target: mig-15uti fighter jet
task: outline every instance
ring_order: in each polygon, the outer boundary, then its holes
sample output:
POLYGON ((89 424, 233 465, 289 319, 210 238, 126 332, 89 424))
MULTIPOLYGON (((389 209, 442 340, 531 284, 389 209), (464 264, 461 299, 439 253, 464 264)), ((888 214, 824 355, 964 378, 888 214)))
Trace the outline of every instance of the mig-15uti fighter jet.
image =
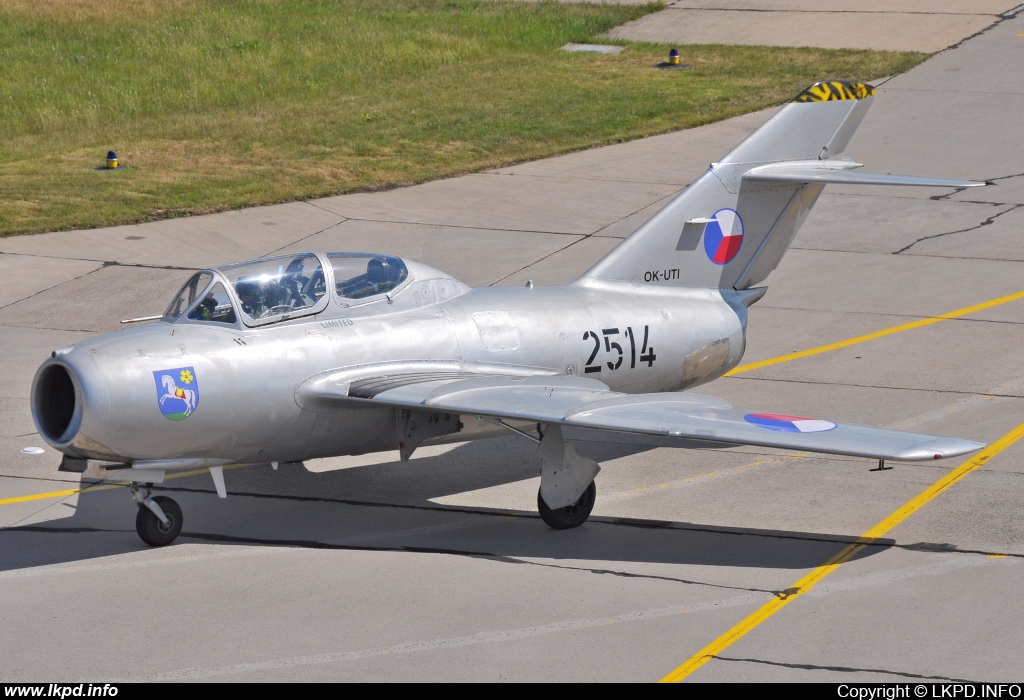
POLYGON ((744 444, 886 460, 921 461, 962 455, 984 447, 977 442, 735 408, 720 399, 679 392, 716 379, 738 364, 744 351, 748 308, 766 292, 759 284, 776 268, 826 183, 966 188, 987 183, 864 172, 841 153, 873 100, 872 86, 837 81, 816 84, 790 102, 582 276, 564 286, 470 288, 441 271, 395 256, 362 253, 291 254, 198 271, 183 285, 159 320, 58 349, 39 367, 31 391, 31 407, 38 433, 64 456, 60 469, 127 482, 138 507, 136 526, 141 539, 153 546, 169 545, 182 530, 182 510, 173 500, 150 492, 168 473, 208 468, 219 496, 225 497, 224 465, 277 463, 394 450, 407 460, 420 445, 470 440, 511 431, 538 443, 541 480, 537 502, 542 520, 558 530, 582 525, 595 505, 597 462, 577 454, 562 432, 580 428, 655 437, 660 441, 744 444))

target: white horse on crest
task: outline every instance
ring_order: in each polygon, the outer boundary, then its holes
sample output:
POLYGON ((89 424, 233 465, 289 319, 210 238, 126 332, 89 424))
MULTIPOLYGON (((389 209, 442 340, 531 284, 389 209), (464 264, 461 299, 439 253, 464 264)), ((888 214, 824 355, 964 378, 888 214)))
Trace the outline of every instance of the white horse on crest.
POLYGON ((185 404, 184 416, 186 417, 194 411, 197 405, 197 396, 194 391, 186 388, 179 388, 171 375, 163 374, 161 379, 164 389, 167 393, 160 397, 160 405, 163 405, 164 401, 169 398, 182 400, 185 404))

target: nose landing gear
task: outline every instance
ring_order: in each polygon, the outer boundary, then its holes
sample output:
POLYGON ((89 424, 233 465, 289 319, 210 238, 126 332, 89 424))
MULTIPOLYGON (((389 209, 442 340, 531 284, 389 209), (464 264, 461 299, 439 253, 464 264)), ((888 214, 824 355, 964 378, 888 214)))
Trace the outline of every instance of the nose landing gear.
POLYGON ((136 520, 136 529, 139 536, 146 544, 156 547, 166 546, 172 543, 180 533, 183 525, 183 516, 181 508, 173 499, 163 496, 151 497, 151 483, 141 487, 137 484, 131 482, 130 487, 133 499, 139 504, 136 520))

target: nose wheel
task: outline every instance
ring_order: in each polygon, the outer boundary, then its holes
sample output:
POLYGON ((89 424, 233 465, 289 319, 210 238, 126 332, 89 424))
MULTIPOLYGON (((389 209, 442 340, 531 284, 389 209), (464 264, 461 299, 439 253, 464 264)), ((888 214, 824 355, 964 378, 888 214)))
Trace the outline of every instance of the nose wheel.
POLYGON ((130 487, 134 499, 138 504, 138 511, 136 519, 136 530, 143 542, 154 547, 161 547, 171 544, 181 532, 183 521, 183 515, 180 506, 171 498, 164 496, 151 497, 149 485, 141 489, 133 483, 130 487))

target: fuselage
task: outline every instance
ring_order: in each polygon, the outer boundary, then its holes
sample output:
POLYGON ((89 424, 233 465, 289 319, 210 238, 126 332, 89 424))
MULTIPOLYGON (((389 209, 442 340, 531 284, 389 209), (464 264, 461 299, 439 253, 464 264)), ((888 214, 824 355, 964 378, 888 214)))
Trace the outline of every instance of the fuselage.
MULTIPOLYGON (((248 322, 245 313, 232 314, 230 322, 212 322, 184 309, 175 317, 91 339, 57 351, 38 370, 32 392, 33 416, 42 437, 68 456, 121 463, 212 458, 226 462, 298 461, 321 457, 396 449, 399 442, 395 410, 355 402, 328 407, 304 405, 296 391, 307 379, 330 370, 368 366, 387 373, 389 367, 420 361, 455 361, 466 372, 580 376, 599 380, 617 392, 636 393, 680 390, 715 379, 738 363, 744 348, 744 310, 726 302, 718 290, 630 284, 574 284, 552 287, 495 287, 471 289, 435 269, 409 261, 405 280, 389 291, 359 299, 359 304, 338 294, 341 285, 327 264, 324 296, 307 308, 266 323, 248 322)), ((218 270, 209 270, 211 290, 218 281, 230 289, 237 282, 218 270)), ((487 432, 468 430, 454 439, 471 439, 487 432)), ((228 297, 240 313, 242 303, 234 291, 228 297)))

